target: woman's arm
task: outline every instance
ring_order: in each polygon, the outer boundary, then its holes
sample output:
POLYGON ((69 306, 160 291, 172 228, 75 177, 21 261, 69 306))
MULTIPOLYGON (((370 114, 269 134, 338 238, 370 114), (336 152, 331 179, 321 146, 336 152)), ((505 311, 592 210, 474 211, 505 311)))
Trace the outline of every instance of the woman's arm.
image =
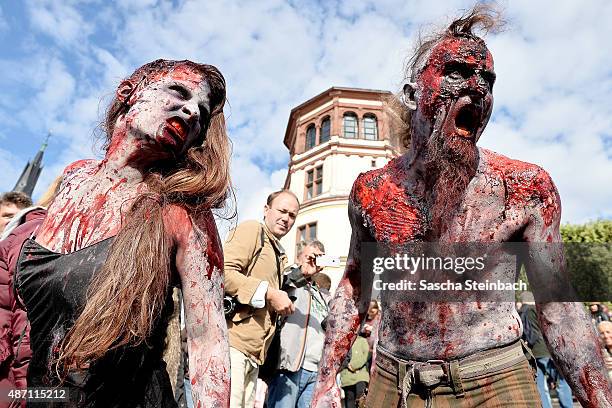
POLYGON ((215 223, 211 211, 207 212, 192 221, 183 208, 172 208, 169 212, 166 224, 171 231, 176 244, 176 268, 180 277, 184 301, 189 362, 189 372, 195 407, 229 407, 230 387, 230 365, 227 329, 222 306, 223 294, 223 256, 215 223))

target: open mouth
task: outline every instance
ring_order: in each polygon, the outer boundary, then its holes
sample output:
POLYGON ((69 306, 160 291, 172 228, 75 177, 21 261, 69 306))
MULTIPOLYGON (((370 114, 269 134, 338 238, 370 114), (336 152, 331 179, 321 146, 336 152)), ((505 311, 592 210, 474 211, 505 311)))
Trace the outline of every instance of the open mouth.
POLYGON ((182 141, 186 140, 187 136, 188 130, 187 124, 181 118, 177 117, 172 117, 165 122, 169 125, 170 130, 182 141))
POLYGON ((470 104, 464 106, 459 109, 455 118, 455 124, 456 130, 458 135, 464 137, 471 137, 475 135, 479 125, 480 125, 480 116, 479 111, 474 105, 470 104))

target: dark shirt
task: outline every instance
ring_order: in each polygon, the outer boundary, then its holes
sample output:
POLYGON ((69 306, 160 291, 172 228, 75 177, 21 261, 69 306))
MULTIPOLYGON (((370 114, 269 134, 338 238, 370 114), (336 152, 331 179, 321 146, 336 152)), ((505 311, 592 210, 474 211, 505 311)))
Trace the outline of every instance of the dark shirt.
MULTIPOLYGON (((51 358, 72 326, 86 302, 86 296, 91 280, 104 264, 112 242, 110 238, 68 254, 55 253, 43 247, 30 238, 25 242, 18 262, 15 283, 16 288, 26 307, 31 326, 31 340, 32 356, 27 377, 29 387, 52 387, 61 385, 51 358)), ((143 345, 123 347, 107 352, 104 356, 92 363, 88 369, 69 371, 62 386, 68 388, 70 403, 58 402, 57 406, 99 408, 118 407, 176 407, 169 378, 162 359, 163 345, 167 317, 171 312, 167 306, 162 316, 154 322, 152 334, 143 345)), ((166 305, 172 307, 171 290, 169 290, 166 305)), ((54 406, 48 402, 39 406, 54 406)), ((29 401, 28 406, 37 406, 29 401)))
POLYGON ((523 304, 520 313, 523 326, 523 337, 531 349, 535 357, 538 358, 550 357, 550 354, 544 341, 539 322, 537 318, 536 310, 534 305, 523 304))

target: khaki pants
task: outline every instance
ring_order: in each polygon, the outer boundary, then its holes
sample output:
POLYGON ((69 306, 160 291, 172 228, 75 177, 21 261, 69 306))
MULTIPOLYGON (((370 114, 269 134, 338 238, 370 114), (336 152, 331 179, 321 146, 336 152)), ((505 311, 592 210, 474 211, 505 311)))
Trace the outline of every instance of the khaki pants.
POLYGON ((230 408, 253 408, 254 406, 259 366, 251 357, 246 355, 234 348, 230 346, 231 381, 231 393, 230 408))

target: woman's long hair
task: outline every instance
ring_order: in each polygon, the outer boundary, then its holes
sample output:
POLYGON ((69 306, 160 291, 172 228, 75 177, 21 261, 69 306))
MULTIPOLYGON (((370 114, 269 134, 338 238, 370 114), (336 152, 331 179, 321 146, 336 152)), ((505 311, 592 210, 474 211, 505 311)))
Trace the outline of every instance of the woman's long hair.
MULTIPOLYGON (((86 303, 83 310, 59 346, 59 352, 55 361, 58 376, 64 378, 69 369, 86 367, 100 358, 108 351, 124 346, 137 346, 146 341, 163 310, 170 282, 172 266, 172 243, 165 231, 163 219, 165 208, 169 205, 178 205, 186 209, 191 215, 222 207, 231 190, 229 164, 230 150, 223 111, 226 96, 224 79, 220 72, 213 66, 184 61, 157 60, 139 68, 127 79, 136 87, 144 86, 181 65, 186 66, 201 74, 210 86, 211 119, 208 128, 202 130, 199 143, 189 149, 185 157, 179 159, 174 167, 149 173, 144 177, 149 191, 137 197, 124 217, 122 226, 114 240, 105 263, 89 285, 86 303)), ((129 103, 115 98, 108 109, 104 125, 109 142, 117 119, 129 110, 129 103)))

